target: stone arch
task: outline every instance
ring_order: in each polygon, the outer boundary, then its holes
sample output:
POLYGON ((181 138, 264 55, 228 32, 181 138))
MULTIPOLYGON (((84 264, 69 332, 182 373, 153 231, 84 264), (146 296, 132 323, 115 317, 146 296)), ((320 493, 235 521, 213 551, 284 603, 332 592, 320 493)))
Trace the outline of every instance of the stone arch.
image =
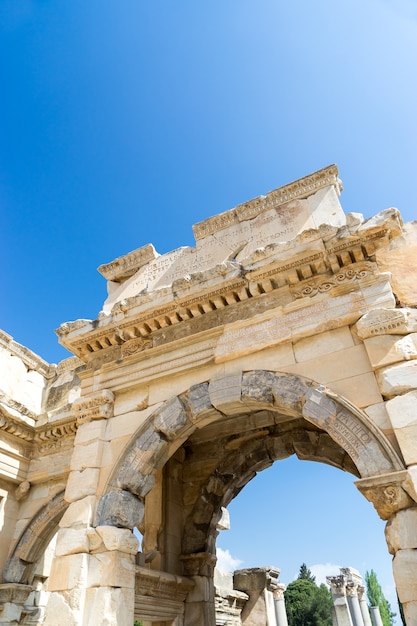
POLYGON ((39 558, 45 551, 49 543, 58 529, 58 524, 69 505, 64 499, 64 490, 55 496, 34 516, 21 535, 12 553, 5 566, 3 576, 4 581, 9 583, 32 584, 35 566, 39 558))
MULTIPOLYGON (((114 471, 97 508, 96 525, 113 525, 126 528, 133 528, 135 521, 143 518, 144 498, 154 485, 154 471, 162 468, 177 450, 197 431, 216 423, 222 425, 242 414, 251 414, 255 416, 266 413, 273 416, 274 423, 285 423, 298 418, 319 432, 325 433, 343 454, 350 471, 362 479, 394 473, 404 470, 404 465, 387 439, 366 415, 348 401, 320 384, 295 374, 262 370, 251 370, 221 377, 194 385, 187 391, 164 402, 150 417, 133 439, 114 471)), ((187 552, 194 550, 194 546, 188 546, 187 552)))

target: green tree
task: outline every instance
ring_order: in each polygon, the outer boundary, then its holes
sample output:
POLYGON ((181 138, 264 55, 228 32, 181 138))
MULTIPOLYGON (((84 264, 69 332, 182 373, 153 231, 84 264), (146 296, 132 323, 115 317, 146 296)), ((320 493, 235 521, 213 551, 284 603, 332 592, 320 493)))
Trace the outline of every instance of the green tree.
POLYGON ((331 593, 327 586, 323 584, 318 587, 315 582, 315 578, 304 563, 300 569, 299 576, 296 580, 289 584, 285 592, 285 601, 289 626, 332 626, 332 621, 331 614, 333 602, 331 593))
POLYGON ((396 614, 392 612, 391 607, 384 595, 381 587, 378 581, 376 573, 372 570, 369 572, 367 571, 365 575, 365 579, 369 604, 370 607, 375 606, 379 606, 383 626, 393 626, 394 622, 394 618, 396 614))
POLYGON ((311 570, 307 567, 305 563, 303 563, 300 568, 299 572, 298 579, 303 579, 308 580, 314 583, 316 582, 315 576, 312 575, 311 570))

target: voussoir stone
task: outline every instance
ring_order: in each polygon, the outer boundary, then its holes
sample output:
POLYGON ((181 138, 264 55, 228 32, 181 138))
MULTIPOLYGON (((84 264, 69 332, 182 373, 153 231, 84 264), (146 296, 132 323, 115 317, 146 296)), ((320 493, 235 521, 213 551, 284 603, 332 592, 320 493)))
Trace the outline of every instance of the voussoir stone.
POLYGON ((186 424, 187 420, 187 416, 183 406, 179 398, 175 397, 165 403, 157 412, 155 419, 155 426, 156 430, 163 433, 170 440, 174 439, 181 430, 186 424))
POLYGON ((125 528, 132 529, 142 522, 144 514, 144 506, 138 497, 127 491, 112 491, 101 498, 98 507, 96 519, 96 526, 115 526, 121 528, 125 528))

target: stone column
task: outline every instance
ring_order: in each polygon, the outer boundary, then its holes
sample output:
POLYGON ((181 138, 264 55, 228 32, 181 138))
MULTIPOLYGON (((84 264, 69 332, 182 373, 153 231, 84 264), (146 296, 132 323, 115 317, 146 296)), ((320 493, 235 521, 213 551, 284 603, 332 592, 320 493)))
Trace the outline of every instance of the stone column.
POLYGON ((380 611, 379 607, 375 606, 377 607, 370 607, 370 612, 372 623, 373 626, 383 626, 382 617, 381 619, 380 611))
POLYGON ((210 553, 205 552, 187 555, 183 555, 181 558, 183 565, 183 575, 189 577, 194 583, 194 587, 187 596, 185 604, 184 626, 195 626, 197 623, 205 626, 215 626, 216 622, 215 615, 215 601, 214 570, 216 562, 216 557, 210 553))
POLYGON ((5 583, 0 585, 0 625, 17 626, 20 622, 20 620, 25 603, 29 595, 32 590, 32 586, 16 583, 5 583))
POLYGON ((275 611, 277 626, 288 626, 287 613, 286 614, 285 598, 284 593, 287 587, 283 584, 278 584, 273 591, 274 602, 275 606, 275 611))
POLYGON ((358 585, 358 597, 361 611, 363 620, 364 626, 372 626, 370 615, 368 607, 366 595, 365 591, 365 587, 361 585, 358 585))
POLYGON ((364 626, 362 614, 360 607, 358 596, 358 585, 351 581, 346 583, 346 591, 347 599, 352 621, 354 626, 364 626))
POLYGON ((331 588, 333 599, 336 619, 337 621, 337 626, 353 626, 353 625, 346 596, 346 581, 343 575, 335 576, 326 577, 326 579, 331 588))

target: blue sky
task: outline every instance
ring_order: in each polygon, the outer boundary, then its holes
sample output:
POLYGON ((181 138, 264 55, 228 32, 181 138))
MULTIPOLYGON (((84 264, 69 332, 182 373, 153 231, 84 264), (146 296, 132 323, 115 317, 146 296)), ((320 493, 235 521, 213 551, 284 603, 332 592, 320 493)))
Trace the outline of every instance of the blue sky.
MULTIPOLYGON (((71 0, 2 0, 0 7, 0 79, 2 84, 0 139, 0 248, 3 287, 0 327, 52 363, 66 357, 66 351, 58 345, 53 329, 74 318, 96 318, 106 296, 105 280, 94 270, 100 265, 151 241, 160 253, 194 242, 190 225, 336 161, 345 187, 341 200, 345 210, 372 215, 388 207, 397 205, 406 220, 416 219, 417 111, 417 4, 415 0, 296 0, 287 3, 275 0, 147 1, 71 0)), ((362 547, 363 523, 353 516, 356 539, 362 547)))

